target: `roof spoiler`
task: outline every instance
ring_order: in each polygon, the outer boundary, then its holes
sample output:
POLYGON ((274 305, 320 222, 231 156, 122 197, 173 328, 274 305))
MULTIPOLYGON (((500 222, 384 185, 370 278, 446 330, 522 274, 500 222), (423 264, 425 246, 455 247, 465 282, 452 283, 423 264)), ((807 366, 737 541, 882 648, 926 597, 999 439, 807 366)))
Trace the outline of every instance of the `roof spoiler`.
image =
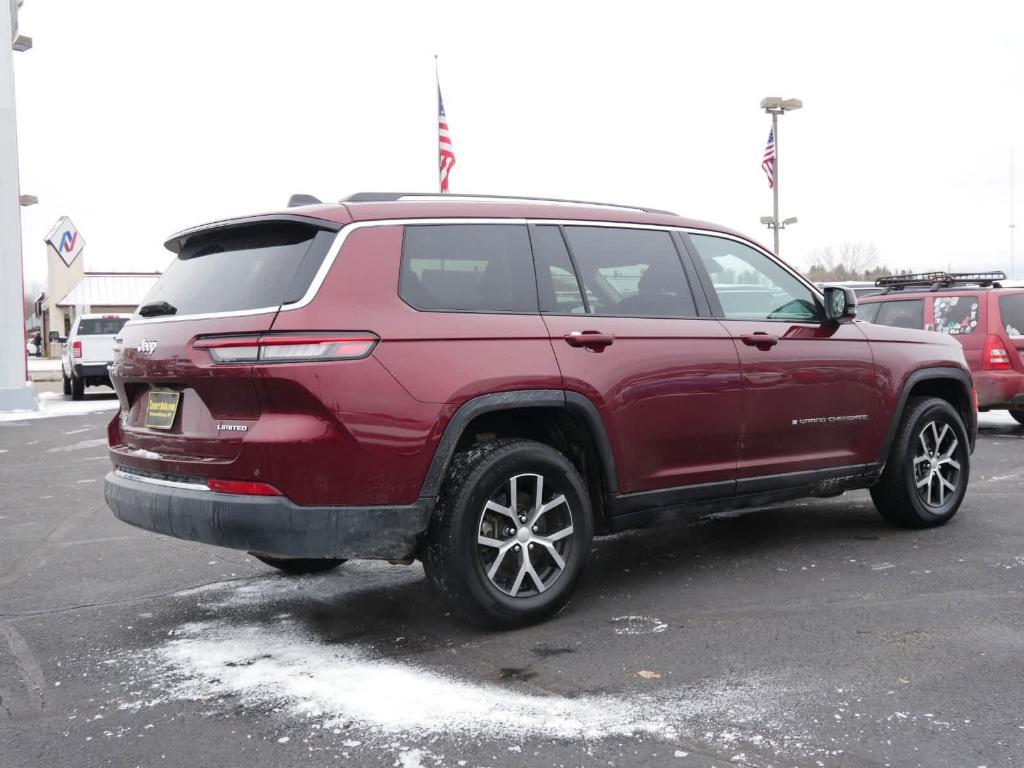
POLYGON ((322 204, 322 201, 311 195, 299 193, 290 195, 288 202, 288 207, 296 207, 308 205, 322 204))

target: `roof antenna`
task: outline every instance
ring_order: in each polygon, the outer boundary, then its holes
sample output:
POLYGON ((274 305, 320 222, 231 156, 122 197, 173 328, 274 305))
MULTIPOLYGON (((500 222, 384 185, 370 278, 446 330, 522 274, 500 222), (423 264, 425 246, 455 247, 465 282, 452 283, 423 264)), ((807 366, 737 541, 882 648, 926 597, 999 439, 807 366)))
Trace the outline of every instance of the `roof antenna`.
POLYGON ((288 207, 295 207, 307 205, 320 204, 323 202, 314 196, 306 194, 292 194, 288 201, 288 207))

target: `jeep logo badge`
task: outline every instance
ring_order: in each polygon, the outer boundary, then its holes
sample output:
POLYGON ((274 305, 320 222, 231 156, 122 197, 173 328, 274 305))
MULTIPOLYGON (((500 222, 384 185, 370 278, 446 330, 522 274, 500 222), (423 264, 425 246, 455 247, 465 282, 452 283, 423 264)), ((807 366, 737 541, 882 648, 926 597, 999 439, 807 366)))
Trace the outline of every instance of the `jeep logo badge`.
POLYGON ((144 338, 136 347, 136 351, 143 354, 151 354, 155 351, 157 343, 156 340, 149 340, 144 338))

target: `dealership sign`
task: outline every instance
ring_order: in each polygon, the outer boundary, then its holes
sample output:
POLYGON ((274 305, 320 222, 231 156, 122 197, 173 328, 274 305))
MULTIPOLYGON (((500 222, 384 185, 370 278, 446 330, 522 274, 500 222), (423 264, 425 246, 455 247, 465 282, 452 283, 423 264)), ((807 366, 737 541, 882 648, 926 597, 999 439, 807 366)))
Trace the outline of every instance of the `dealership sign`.
POLYGON ((60 256, 69 268, 84 248, 85 242, 84 238, 68 217, 63 216, 54 226, 47 235, 45 240, 60 256))

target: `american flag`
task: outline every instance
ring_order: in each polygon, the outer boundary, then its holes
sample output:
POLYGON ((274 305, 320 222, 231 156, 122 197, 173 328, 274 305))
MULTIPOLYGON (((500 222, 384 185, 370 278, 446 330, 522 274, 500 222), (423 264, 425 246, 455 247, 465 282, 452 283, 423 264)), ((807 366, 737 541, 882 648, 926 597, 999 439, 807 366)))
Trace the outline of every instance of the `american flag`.
POLYGON ((762 167, 767 177, 770 188, 774 187, 775 173, 776 151, 774 132, 774 127, 770 131, 762 162, 762 167))
POLYGON ((439 130, 439 160, 440 192, 445 193, 449 192, 449 174, 455 163, 455 157, 451 140, 439 83, 438 84, 438 108, 439 130))

